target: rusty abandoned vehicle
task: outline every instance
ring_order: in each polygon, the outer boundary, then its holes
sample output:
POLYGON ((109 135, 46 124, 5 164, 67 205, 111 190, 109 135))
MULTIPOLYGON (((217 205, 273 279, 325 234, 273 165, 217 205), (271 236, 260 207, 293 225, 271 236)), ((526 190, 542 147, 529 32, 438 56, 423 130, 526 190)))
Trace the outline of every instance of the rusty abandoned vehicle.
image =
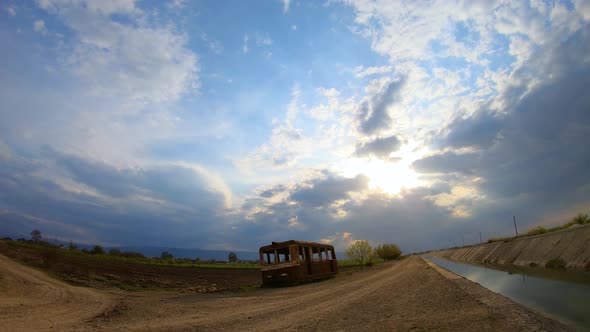
POLYGON ((262 246, 259 250, 261 273, 263 285, 282 285, 295 284, 299 282, 329 277, 338 273, 338 265, 333 245, 311 242, 290 240, 283 242, 274 242, 270 245, 262 246))

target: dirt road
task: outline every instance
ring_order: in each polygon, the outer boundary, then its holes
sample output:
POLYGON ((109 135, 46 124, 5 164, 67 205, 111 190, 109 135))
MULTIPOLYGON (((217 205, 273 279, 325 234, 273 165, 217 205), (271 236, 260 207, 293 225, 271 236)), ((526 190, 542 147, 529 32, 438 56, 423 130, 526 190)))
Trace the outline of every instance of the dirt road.
POLYGON ((71 286, 53 278, 40 271, 21 265, 0 254, 0 331, 30 331, 51 330, 55 331, 85 329, 86 321, 111 309, 115 303, 115 297, 108 293, 96 291, 91 289, 71 286))
MULTIPOLYGON (((115 330, 149 331, 154 330, 198 331, 221 330, 248 331, 377 331, 390 330, 401 331, 412 330, 521 331, 564 330, 565 327, 517 305, 502 309, 506 302, 489 300, 498 295, 481 288, 475 284, 465 287, 443 276, 416 256, 374 269, 341 275, 336 279, 294 287, 277 289, 259 289, 244 293, 222 294, 176 294, 168 292, 118 292, 108 293, 86 290, 83 305, 72 308, 71 303, 54 304, 55 308, 35 306, 33 301, 23 315, 16 308, 17 297, 29 297, 33 294, 25 282, 11 282, 19 285, 20 291, 12 296, 12 306, 0 306, 0 326, 7 322, 13 324, 19 320, 15 318, 11 320, 6 308, 21 316, 29 316, 42 327, 41 322, 53 316, 56 311, 63 313, 73 309, 74 315, 65 315, 59 320, 69 321, 73 329, 110 331, 115 330), (109 309, 110 299, 118 298, 116 306, 109 309), (103 309, 108 310, 107 314, 97 317, 96 313, 103 309)), ((45 292, 68 295, 51 295, 46 302, 56 303, 50 299, 59 298, 63 302, 70 296, 78 296, 80 290, 38 277, 40 285, 34 287, 49 288, 44 284, 55 285, 58 290, 45 292)), ((3 260, 0 267, 3 271, 6 265, 13 271, 17 268, 3 260)), ((0 295, 4 298, 5 289, 0 295)))

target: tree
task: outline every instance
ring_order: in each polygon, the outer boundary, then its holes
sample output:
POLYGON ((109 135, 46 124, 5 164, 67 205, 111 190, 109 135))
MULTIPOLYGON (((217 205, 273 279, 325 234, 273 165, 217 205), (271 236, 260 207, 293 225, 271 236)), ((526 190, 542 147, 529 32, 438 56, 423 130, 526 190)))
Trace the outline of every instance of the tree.
POLYGON ((589 220, 588 214, 584 214, 580 213, 572 220, 574 221, 578 224, 583 225, 587 223, 590 223, 590 218, 589 220))
POLYGON ((42 238, 41 231, 37 229, 35 229, 30 233, 32 241, 37 242, 41 241, 42 238))
POLYGON ((370 260, 373 253, 372 247, 370 245, 368 241, 364 240, 357 240, 347 249, 345 253, 348 258, 354 261, 357 261, 362 266, 363 262, 370 260))
POLYGON ((401 251, 397 245, 393 244, 382 244, 384 245, 380 245, 375 248, 375 252, 378 257, 385 260, 392 260, 396 259, 401 255, 401 251))
POLYGON ((114 248, 109 250, 109 255, 116 256, 121 256, 122 253, 121 253, 120 249, 114 248))
POLYGON ((230 252, 228 256, 228 260, 230 263, 234 263, 237 262, 238 258, 236 254, 232 252, 231 253, 230 252))
POLYGON ((99 245, 94 245, 92 250, 91 253, 92 254, 105 254, 105 250, 99 245))
POLYGON ((70 240, 68 245, 68 249, 71 250, 76 250, 79 248, 73 243, 74 242, 70 240))
POLYGON ((171 253, 167 251, 163 251, 161 254, 160 258, 165 260, 169 259, 173 259, 174 257, 171 253))

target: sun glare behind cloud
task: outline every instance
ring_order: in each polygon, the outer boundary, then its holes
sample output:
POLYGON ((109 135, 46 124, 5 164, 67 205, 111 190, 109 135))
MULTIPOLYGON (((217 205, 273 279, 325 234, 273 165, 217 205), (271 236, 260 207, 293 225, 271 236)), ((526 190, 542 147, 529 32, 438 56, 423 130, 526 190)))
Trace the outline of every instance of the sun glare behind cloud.
POLYGON ((379 190, 391 194, 397 194, 404 188, 412 188, 425 184, 420 179, 418 175, 411 167, 412 162, 420 158, 421 153, 414 151, 411 145, 405 145, 401 150, 392 157, 400 160, 391 161, 375 158, 354 158, 346 159, 339 168, 343 175, 348 177, 352 177, 358 174, 363 174, 369 178, 369 188, 372 190, 379 190))

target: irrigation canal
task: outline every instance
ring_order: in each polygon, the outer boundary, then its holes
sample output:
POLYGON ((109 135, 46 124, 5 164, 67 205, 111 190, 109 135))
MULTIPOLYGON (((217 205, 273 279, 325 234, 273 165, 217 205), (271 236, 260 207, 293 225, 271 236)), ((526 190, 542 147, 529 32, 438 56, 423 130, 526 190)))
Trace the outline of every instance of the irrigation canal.
POLYGON ((430 261, 442 267, 507 297, 517 302, 580 330, 590 331, 590 283, 586 284, 561 280, 550 279, 502 270, 494 269, 484 266, 467 264, 434 257, 425 257, 430 261))

